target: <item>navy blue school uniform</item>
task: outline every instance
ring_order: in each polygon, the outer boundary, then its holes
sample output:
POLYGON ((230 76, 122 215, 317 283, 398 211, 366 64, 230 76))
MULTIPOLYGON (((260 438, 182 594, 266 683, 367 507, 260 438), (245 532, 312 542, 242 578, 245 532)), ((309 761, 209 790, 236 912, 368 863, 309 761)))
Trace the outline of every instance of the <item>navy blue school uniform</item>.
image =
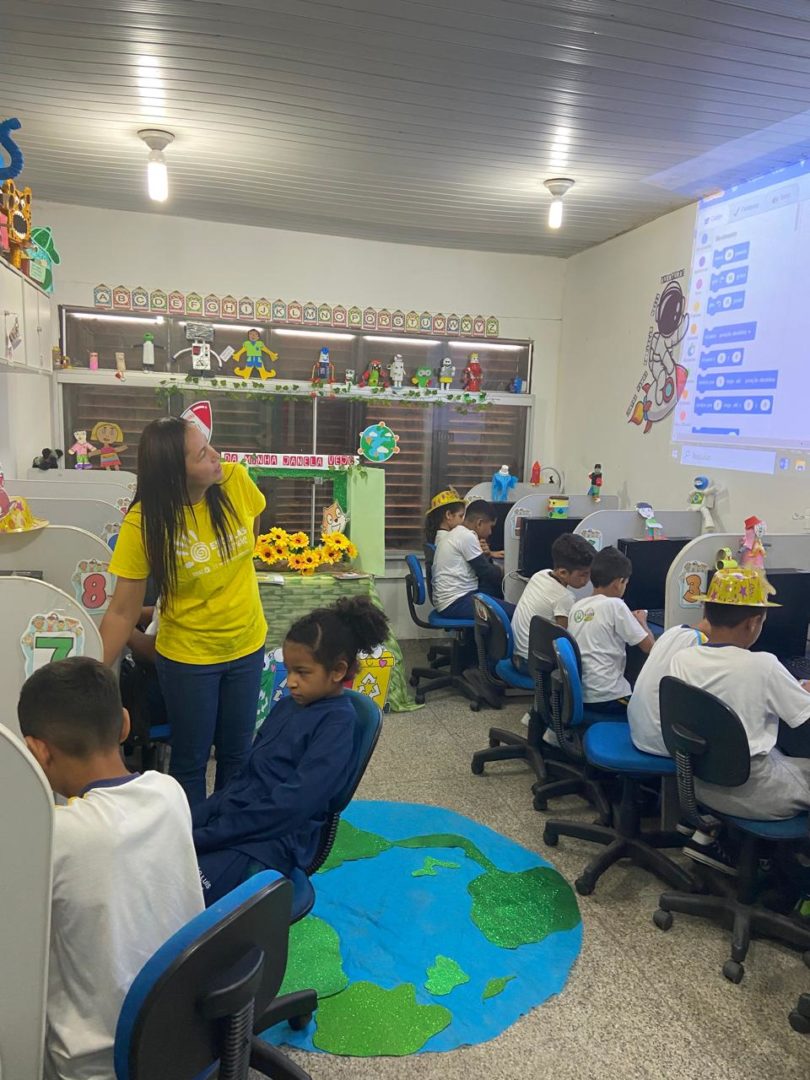
POLYGON ((219 792, 192 808, 193 837, 207 906, 244 880, 253 862, 288 875, 294 867, 307 868, 316 852, 320 831, 326 820, 328 805, 349 779, 355 716, 351 702, 342 694, 304 706, 296 704, 291 697, 283 698, 272 710, 256 736, 245 765, 219 792))

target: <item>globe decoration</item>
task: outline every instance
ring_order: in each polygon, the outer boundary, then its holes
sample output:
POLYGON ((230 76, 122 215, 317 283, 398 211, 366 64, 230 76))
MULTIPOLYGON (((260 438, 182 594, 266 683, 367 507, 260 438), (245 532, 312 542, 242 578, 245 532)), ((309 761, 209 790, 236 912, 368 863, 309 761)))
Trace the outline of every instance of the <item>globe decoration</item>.
POLYGON ((399 437, 385 423, 380 422, 365 428, 360 434, 360 444, 357 452, 371 462, 380 463, 388 461, 392 456, 401 452, 398 445, 399 437))

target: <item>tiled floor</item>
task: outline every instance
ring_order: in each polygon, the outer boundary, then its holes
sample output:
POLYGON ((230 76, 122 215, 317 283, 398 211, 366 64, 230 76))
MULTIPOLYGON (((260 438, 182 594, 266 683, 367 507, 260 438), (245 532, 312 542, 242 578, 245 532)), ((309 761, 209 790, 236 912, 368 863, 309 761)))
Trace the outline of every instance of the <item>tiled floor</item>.
MULTIPOLYGON (((563 993, 489 1043, 444 1054, 424 1054, 402 1059, 345 1059, 322 1055, 297 1054, 295 1059, 317 1080, 350 1077, 360 1080, 468 1080, 479 1077, 494 1080, 637 1080, 806 1080, 810 1075, 810 1037, 793 1033, 786 1018, 801 991, 810 991, 810 973, 797 954, 762 940, 752 944, 743 982, 736 987, 723 979, 720 969, 729 952, 729 934, 703 921, 676 915, 674 927, 664 935, 650 921, 662 886, 651 875, 623 864, 608 872, 591 897, 579 898, 585 933, 582 952, 563 993)), ((490 724, 518 728, 523 705, 511 704, 498 713, 488 709, 476 714, 455 696, 432 696, 422 712, 386 716, 383 735, 359 793, 360 797, 411 801, 444 806, 467 815, 543 854, 572 882, 594 849, 589 844, 563 838, 554 850, 542 844, 543 815, 532 810, 529 771, 521 764, 500 764, 478 778, 470 773, 470 753, 486 745, 490 724)), ((557 800, 553 816, 593 818, 578 799, 557 800)))

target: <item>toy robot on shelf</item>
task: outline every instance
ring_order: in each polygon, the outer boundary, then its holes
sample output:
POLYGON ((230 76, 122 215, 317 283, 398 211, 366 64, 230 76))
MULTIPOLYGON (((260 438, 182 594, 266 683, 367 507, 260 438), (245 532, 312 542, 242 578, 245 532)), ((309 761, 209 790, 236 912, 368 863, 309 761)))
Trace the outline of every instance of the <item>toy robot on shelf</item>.
POLYGON ((601 464, 596 463, 592 472, 588 476, 590 485, 587 494, 596 503, 601 502, 601 488, 603 485, 603 474, 601 464))
POLYGON ((764 539, 767 528, 766 523, 754 515, 745 520, 744 525, 745 533, 740 546, 738 557, 740 565, 744 567, 752 567, 758 570, 764 570, 766 553, 764 539))
POLYGON ((154 333, 146 331, 144 334, 142 342, 135 345, 133 348, 142 350, 142 366, 144 371, 152 371, 155 367, 155 349, 165 350, 164 346, 156 344, 154 338, 154 333))
POLYGON ((361 375, 358 385, 362 388, 388 388, 390 382, 381 361, 377 360, 371 360, 367 369, 361 375))
POLYGON ((431 368, 423 365, 417 368, 411 379, 412 384, 421 389, 431 387, 433 378, 433 372, 431 368))
POLYGON ((509 465, 502 465, 498 471, 492 475, 492 502, 507 502, 509 493, 513 487, 517 484, 517 478, 511 475, 509 469, 509 465))
POLYGON ((356 374, 355 369, 351 368, 347 368, 344 375, 344 382, 347 387, 353 387, 356 382, 356 374))
POLYGON ((405 367, 403 358, 400 354, 396 354, 393 358, 389 366, 389 375, 393 389, 401 389, 406 375, 405 367))
POLYGON ((259 329, 252 328, 248 332, 247 337, 240 348, 233 355, 234 373, 246 380, 250 379, 255 370, 263 381, 276 375, 275 369, 267 369, 264 365, 264 354, 268 357, 271 364, 278 362, 278 354, 270 350, 261 339, 259 329), (238 361, 245 356, 244 367, 237 367, 238 361))
POLYGON ((438 379, 439 385, 442 390, 448 390, 452 385, 453 379, 455 378, 456 370, 451 357, 443 357, 438 373, 438 379))
POLYGON ((702 534, 716 532, 716 524, 713 514, 717 493, 717 489, 706 476, 695 476, 693 483, 693 489, 688 498, 689 505, 691 509, 701 514, 702 522, 702 534))
POLYGON ((480 392, 482 387, 483 373, 479 360, 479 354, 476 352, 472 352, 469 357, 465 368, 462 375, 462 386, 464 390, 471 392, 480 392))
POLYGON ((190 346, 174 354, 172 360, 176 363, 181 356, 187 353, 191 353, 192 365, 192 372, 196 374, 207 375, 212 373, 211 355, 217 358, 220 370, 223 366, 223 359, 211 346, 210 342, 195 340, 190 346))
POLYGON ((329 347, 323 347, 320 351, 318 358, 312 368, 311 380, 313 384, 323 383, 334 384, 334 366, 331 361, 329 347))

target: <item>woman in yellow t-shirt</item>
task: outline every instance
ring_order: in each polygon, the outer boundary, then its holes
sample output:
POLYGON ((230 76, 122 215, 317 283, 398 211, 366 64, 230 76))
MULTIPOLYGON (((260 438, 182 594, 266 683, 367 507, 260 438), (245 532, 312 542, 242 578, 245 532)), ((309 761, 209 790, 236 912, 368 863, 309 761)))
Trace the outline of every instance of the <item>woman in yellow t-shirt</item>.
POLYGON ((158 591, 160 619, 156 643, 158 676, 171 727, 171 774, 182 784, 192 805, 206 797, 205 772, 212 744, 217 752, 216 788, 220 790, 246 759, 255 727, 266 631, 252 558, 259 516, 267 503, 243 466, 221 463, 219 455, 195 425, 169 416, 150 423, 143 431, 138 451, 138 483, 135 499, 123 522, 109 570, 118 577, 116 589, 101 626, 105 662, 111 665, 122 651, 140 615, 149 576, 158 591))

